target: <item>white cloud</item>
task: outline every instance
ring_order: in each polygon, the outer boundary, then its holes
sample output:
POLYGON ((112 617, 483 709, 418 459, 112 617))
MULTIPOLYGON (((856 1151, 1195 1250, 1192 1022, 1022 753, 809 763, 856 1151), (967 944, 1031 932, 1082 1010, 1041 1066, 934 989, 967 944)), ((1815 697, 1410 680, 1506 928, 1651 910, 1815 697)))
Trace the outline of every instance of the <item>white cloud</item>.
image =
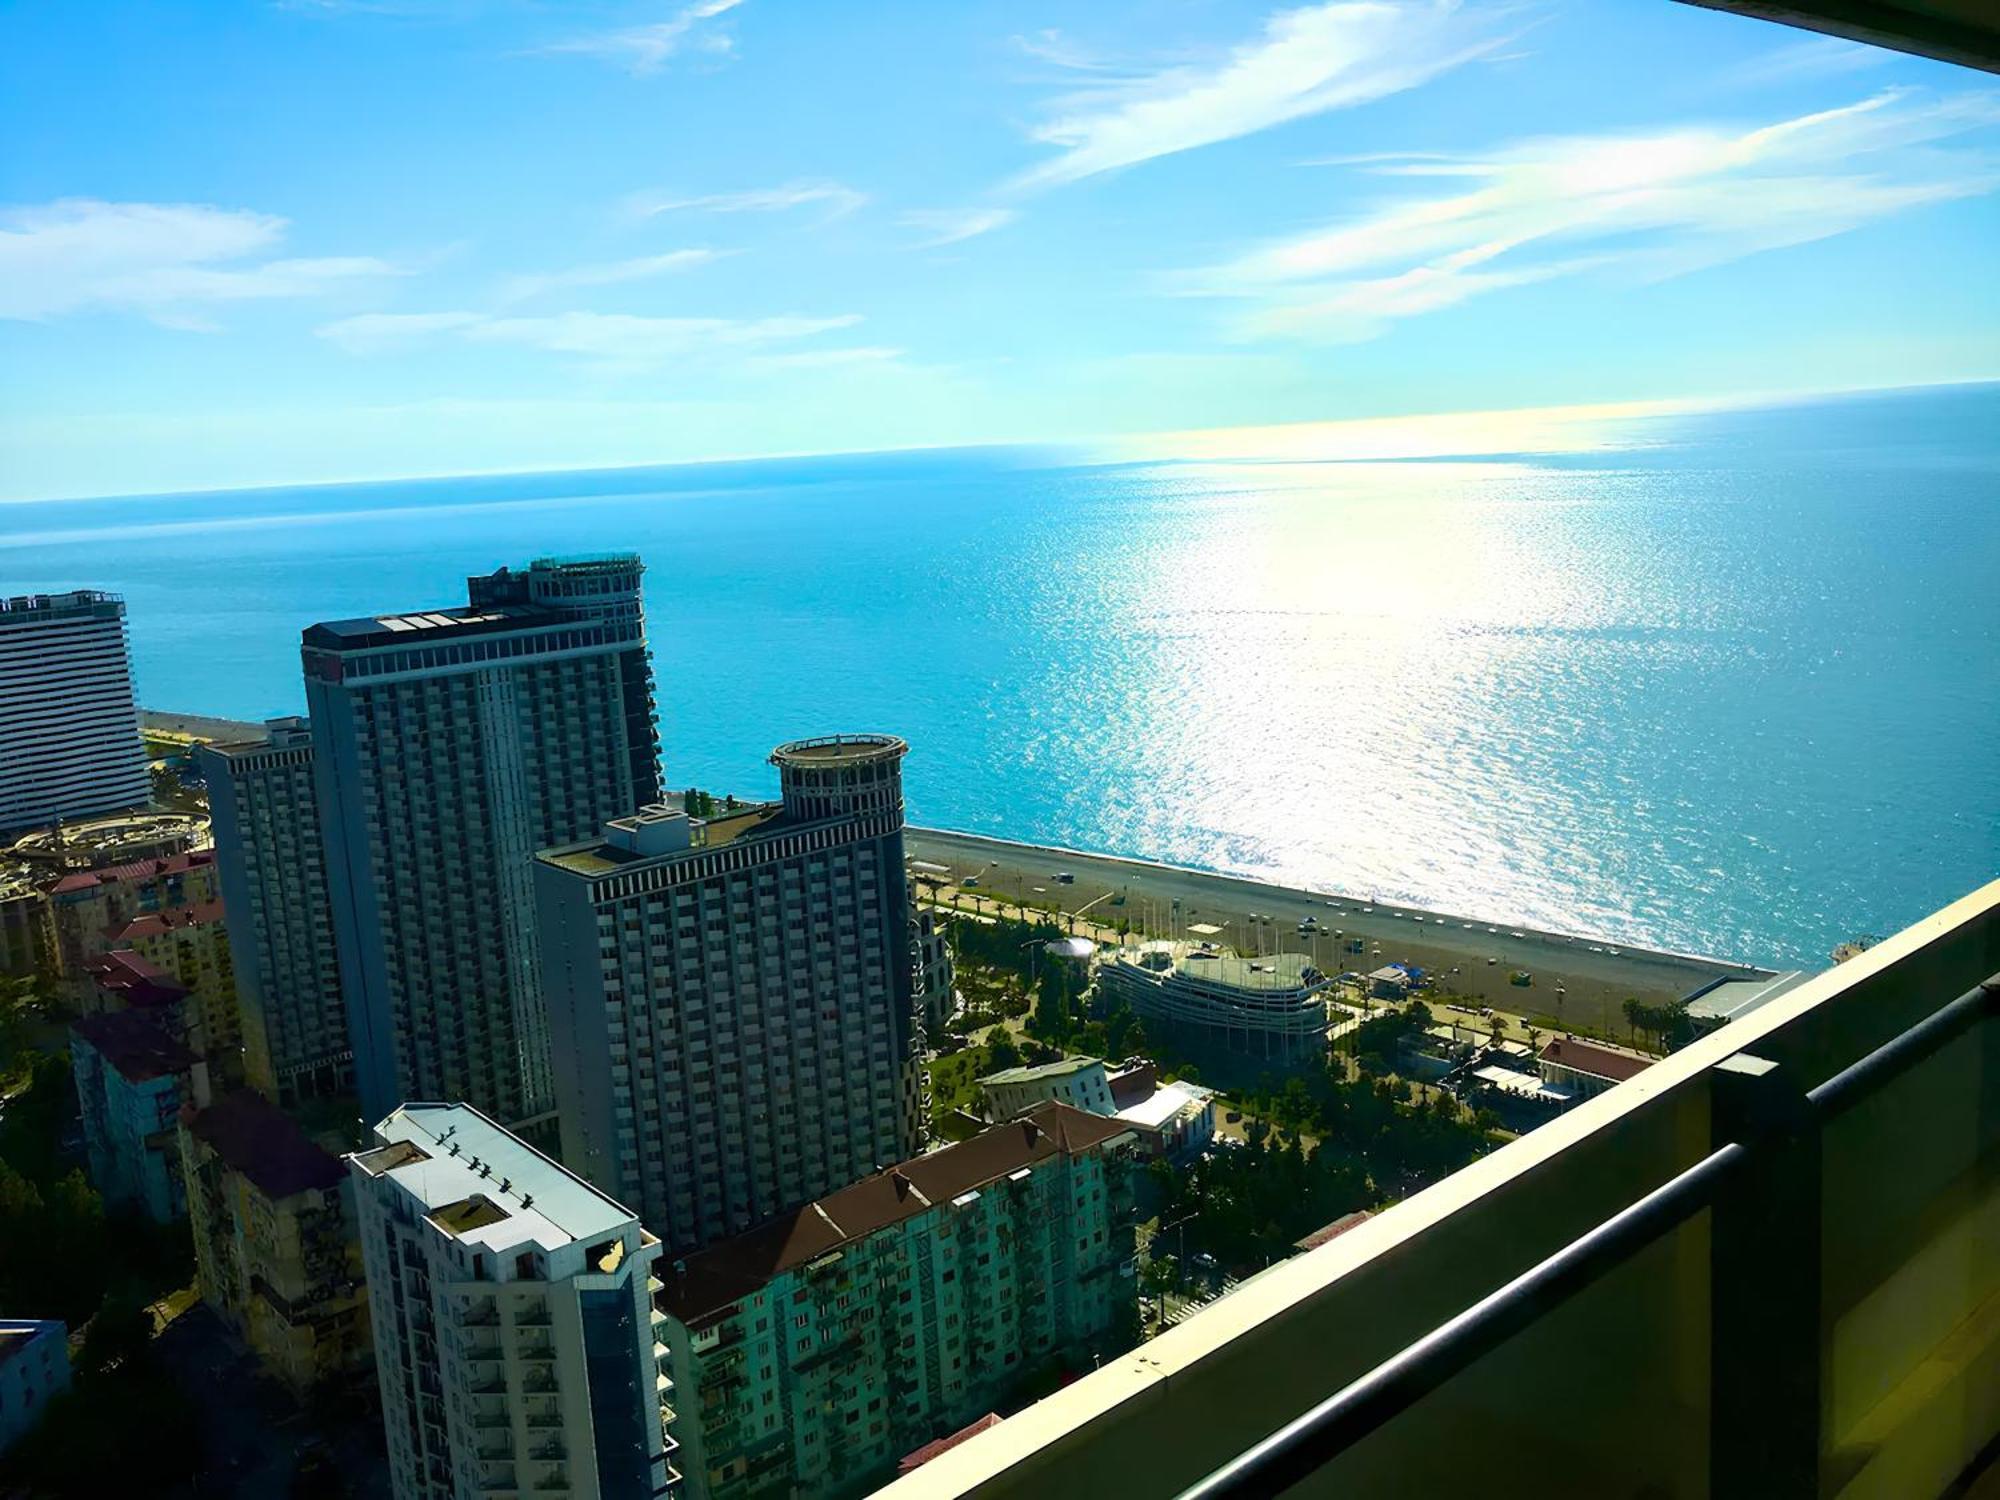
POLYGON ((754 353, 773 346, 857 325, 858 315, 819 317, 784 315, 747 319, 704 317, 656 317, 575 311, 545 316, 500 316, 458 311, 420 314, 372 314, 338 320, 317 330, 319 336, 354 354, 371 354, 416 345, 444 335, 475 343, 511 345, 573 355, 615 366, 642 368, 666 362, 754 353))
POLYGON ((1826 36, 1790 43, 1724 70, 1716 81, 1733 87, 1753 87, 1838 76, 1877 67, 1893 59, 1895 54, 1883 48, 1826 36))
POLYGON ((1362 0, 1279 12, 1268 18, 1262 36, 1234 48, 1225 60, 1210 66, 1175 65, 1148 75, 1125 78, 1066 101, 1064 113, 1034 132, 1039 141, 1064 148, 1062 154, 1014 179, 1017 190, 1052 186, 1257 132, 1292 120, 1363 103, 1409 89, 1494 50, 1503 42, 1488 11, 1465 11, 1453 0, 1362 0))
POLYGON ((1017 215, 1014 210, 992 207, 966 209, 912 210, 899 215, 899 223, 924 231, 926 236, 920 243, 920 248, 948 245, 984 234, 1012 222, 1017 215))
POLYGON ((519 274, 504 278, 500 290, 501 299, 510 303, 527 300, 551 290, 619 284, 687 271, 721 258, 726 252, 697 246, 656 255, 606 263, 587 264, 552 272, 519 274))
POLYGON ((1173 278, 1169 288, 1195 294, 1249 298, 1260 304, 1237 325, 1244 336, 1349 340, 1374 336, 1395 320, 1445 308, 1496 290, 1608 268, 1640 280, 1658 280, 1756 253, 1838 234, 1910 207, 1984 193, 2000 185, 2000 160, 1991 152, 1936 143, 2000 120, 2000 96, 1978 94, 1925 102, 1891 90, 1853 105, 1746 130, 1685 126, 1650 135, 1562 137, 1521 142, 1475 158, 1376 160, 1368 172, 1411 180, 1446 178, 1454 185, 1441 195, 1399 198, 1307 234, 1267 244, 1228 263, 1173 278))
POLYGON ((721 55, 733 50, 733 40, 725 33, 702 25, 737 8, 743 0, 698 0, 681 8, 665 21, 585 35, 537 49, 546 53, 570 53, 597 57, 624 67, 637 76, 656 72, 673 56, 689 49, 721 55))
POLYGON ((208 328, 203 310, 224 303, 249 300, 313 297, 358 280, 402 274, 400 267, 373 257, 284 258, 237 264, 279 246, 288 223, 277 216, 203 205, 127 203, 70 199, 0 211, 0 318, 41 320, 97 306, 134 310, 165 326, 208 328))
POLYGON ((761 371, 865 367, 885 367, 899 361, 907 352, 900 348, 883 346, 855 346, 758 356, 747 362, 749 367, 761 371))
POLYGON ((656 190, 631 194, 625 201, 626 213, 639 219, 672 212, 708 212, 717 213, 776 212, 824 203, 831 218, 854 211, 868 200, 865 194, 843 184, 825 180, 800 180, 774 187, 694 196, 680 196, 656 190))
POLYGON ((364 314, 336 320, 317 329, 316 334, 351 354, 362 355, 375 354, 416 345, 438 334, 469 328, 485 320, 485 315, 466 311, 410 314, 364 314))

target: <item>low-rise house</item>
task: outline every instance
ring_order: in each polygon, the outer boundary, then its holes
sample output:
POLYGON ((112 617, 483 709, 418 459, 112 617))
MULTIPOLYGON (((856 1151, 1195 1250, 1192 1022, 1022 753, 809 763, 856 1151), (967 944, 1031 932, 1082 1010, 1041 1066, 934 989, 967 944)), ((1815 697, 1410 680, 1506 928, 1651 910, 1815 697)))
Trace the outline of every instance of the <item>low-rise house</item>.
POLYGON ((1582 1097, 1594 1095, 1629 1079, 1651 1066, 1655 1059, 1637 1053, 1564 1035, 1545 1044, 1538 1055, 1539 1073, 1544 1082, 1582 1097))
POLYGON ((61 1320, 0 1320, 0 1454, 39 1423, 51 1399, 69 1389, 71 1370, 67 1349, 67 1327, 61 1320))
POLYGON ((1123 1122, 1045 1101, 1020 1118, 864 1179, 746 1234, 713 1244, 663 1269, 658 1297, 676 1388, 686 1394, 678 1425, 690 1500, 788 1494, 841 1497, 863 1494, 894 1477, 900 1458, 992 1411, 1010 1410, 1029 1390, 1126 1348, 1136 1331, 1132 1191, 1135 1131, 1123 1122))
POLYGON ((1042 1103, 1058 1102, 1099 1115, 1115 1114, 1105 1062, 1087 1056, 1069 1056, 1050 1063, 1012 1068, 989 1074, 977 1081, 985 1106, 985 1118, 997 1122, 1011 1119, 1042 1103))
POLYGON ((1115 1117, 1141 1129, 1144 1151, 1178 1161, 1189 1161, 1205 1152, 1215 1137, 1215 1090, 1182 1079, 1160 1083, 1155 1065, 1147 1061, 1126 1068, 1109 1079, 1115 1117))
POLYGON ((134 1009, 78 1018, 70 1030, 73 1081, 77 1091, 92 1181, 108 1204, 134 1204, 156 1222, 169 1224, 185 1215, 185 1200, 176 1135, 179 1113, 184 1104, 207 1105, 209 1087, 207 1065, 149 1009, 134 1009))
POLYGON ((219 897, 213 849, 204 849, 68 874, 56 883, 49 894, 57 971, 76 993, 84 988, 84 965, 113 948, 115 935, 139 915, 216 901, 219 897))
POLYGON ((274 1375, 299 1396, 367 1369, 370 1342, 366 1289, 349 1177, 341 1162, 313 1143, 295 1121, 256 1093, 245 1090, 226 1095, 205 1110, 185 1105, 180 1116, 179 1144, 201 1295, 274 1375))

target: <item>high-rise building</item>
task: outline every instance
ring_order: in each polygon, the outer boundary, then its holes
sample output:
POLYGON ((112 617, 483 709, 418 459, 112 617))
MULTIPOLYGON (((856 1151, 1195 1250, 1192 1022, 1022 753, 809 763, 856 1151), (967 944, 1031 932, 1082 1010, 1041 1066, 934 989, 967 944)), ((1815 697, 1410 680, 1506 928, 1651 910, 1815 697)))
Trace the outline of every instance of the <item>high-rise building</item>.
POLYGON ((468 580, 467 606, 317 624, 304 632, 303 656, 334 937, 361 1102, 372 1118, 411 1098, 462 1098, 512 1125, 546 1121, 552 1094, 532 916, 532 862, 536 850, 580 838, 659 795, 658 744, 640 598, 641 562, 628 556, 592 561, 545 561, 468 580))
POLYGON ((151 798, 150 776, 138 726, 123 602, 118 595, 93 591, 0 598, 0 832, 144 804, 151 798))
POLYGON ((341 1162, 314 1143, 296 1121, 256 1092, 239 1089, 206 1108, 183 1104, 178 1141, 201 1296, 258 1357, 266 1369, 303 1399, 319 1388, 366 1370, 369 1347, 366 1289, 352 1210, 353 1185, 341 1162))
POLYGON ((351 1087, 353 1069, 332 926, 314 781, 312 737, 308 720, 296 717, 269 720, 264 740, 199 745, 195 757, 207 783, 220 880, 242 1022, 246 1079, 281 1105, 351 1087))
POLYGON ((542 852, 535 875, 565 1161, 637 1209, 677 1252, 741 1231, 915 1153, 922 1141, 921 1075, 903 858, 902 740, 881 734, 798 741, 777 749, 781 801, 728 807, 707 819, 664 805, 610 823, 601 839, 542 852))
POLYGON ((375 1147, 350 1156, 374 1329, 376 1363, 396 1500, 457 1500, 470 1496, 559 1493, 575 1500, 648 1500, 674 1492, 671 1382, 656 1334, 666 1320, 651 1307, 661 1246, 626 1209, 467 1105, 409 1104, 375 1126, 375 1147))
POLYGON ((852 1184, 758 1230, 710 1246, 665 1268, 657 1304, 668 1316, 665 1330, 676 1387, 685 1392, 678 1429, 688 1494, 698 1500, 775 1495, 858 1496, 893 1477, 900 1457, 1128 1347, 1137 1333, 1132 1192, 1138 1130, 1127 1123, 1046 1101, 1022 1118, 852 1184))
POLYGON ((930 906, 912 905, 912 939, 919 986, 920 1004, 926 1029, 941 1029, 959 1007, 955 986, 955 965, 944 925, 939 921, 937 911, 930 906))

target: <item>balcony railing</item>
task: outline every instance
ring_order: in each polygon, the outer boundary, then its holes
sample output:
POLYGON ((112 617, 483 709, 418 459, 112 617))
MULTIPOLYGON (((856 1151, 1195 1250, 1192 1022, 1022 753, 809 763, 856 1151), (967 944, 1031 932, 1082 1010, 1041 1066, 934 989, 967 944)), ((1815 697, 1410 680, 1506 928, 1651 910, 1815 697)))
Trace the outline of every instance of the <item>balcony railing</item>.
POLYGON ((1775 1000, 1315 1251, 1280 1264, 1138 1350, 928 1464, 887 1496, 1116 1492, 1190 1496, 1396 1494, 1906 1497, 1941 1495, 1993 1462, 2000 1407, 2000 884, 1991 885, 1775 1000))

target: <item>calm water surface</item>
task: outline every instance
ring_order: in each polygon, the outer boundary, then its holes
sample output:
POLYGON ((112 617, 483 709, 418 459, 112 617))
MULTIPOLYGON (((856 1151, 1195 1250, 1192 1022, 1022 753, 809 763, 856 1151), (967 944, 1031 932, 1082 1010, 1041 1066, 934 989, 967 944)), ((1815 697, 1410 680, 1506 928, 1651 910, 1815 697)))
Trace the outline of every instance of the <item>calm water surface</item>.
POLYGON ((759 793, 774 783, 763 757, 777 740, 835 729, 887 728, 908 736, 911 815, 923 822, 1236 871, 1692 951, 1816 967, 1839 938, 1897 927, 2000 872, 2000 385, 1627 423, 1615 445, 1580 454, 1410 462, 1177 462, 1094 464, 1024 451, 879 456, 0 506, 0 593, 97 586, 126 595, 142 702, 246 719, 299 709, 297 633, 313 620, 461 602, 464 575, 547 552, 642 551, 669 782, 759 793))

